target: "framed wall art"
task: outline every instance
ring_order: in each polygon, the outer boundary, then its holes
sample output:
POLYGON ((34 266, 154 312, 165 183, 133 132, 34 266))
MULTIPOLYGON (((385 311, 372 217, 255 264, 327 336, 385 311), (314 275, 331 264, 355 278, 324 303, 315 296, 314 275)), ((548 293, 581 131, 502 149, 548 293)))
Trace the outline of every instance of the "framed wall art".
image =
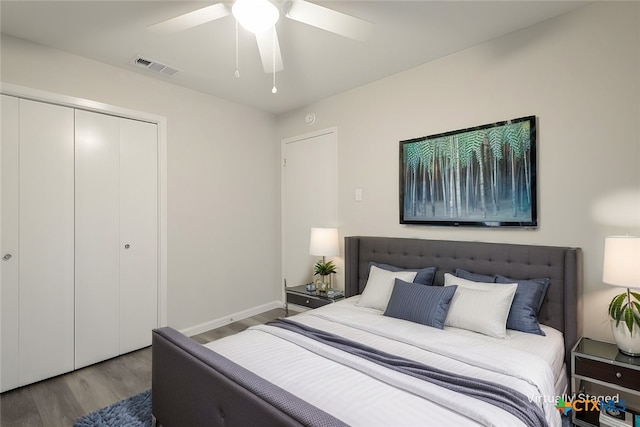
POLYGON ((511 120, 402 141, 400 141, 400 223, 451 226, 506 227, 538 227, 537 213, 536 116, 529 116, 511 120))

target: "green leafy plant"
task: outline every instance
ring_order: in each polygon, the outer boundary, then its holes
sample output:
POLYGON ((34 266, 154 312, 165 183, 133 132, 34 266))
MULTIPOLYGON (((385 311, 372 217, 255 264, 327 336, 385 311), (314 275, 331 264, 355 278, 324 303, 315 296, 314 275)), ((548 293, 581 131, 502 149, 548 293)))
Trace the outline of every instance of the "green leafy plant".
POLYGON ((633 332, 634 325, 640 329, 640 293, 632 292, 627 289, 627 292, 615 296, 611 302, 608 309, 610 317, 616 321, 616 328, 621 321, 625 323, 630 333, 633 332))
POLYGON ((314 275, 317 275, 326 276, 332 273, 336 273, 336 267, 331 260, 327 261, 319 260, 315 263, 314 268, 314 275))

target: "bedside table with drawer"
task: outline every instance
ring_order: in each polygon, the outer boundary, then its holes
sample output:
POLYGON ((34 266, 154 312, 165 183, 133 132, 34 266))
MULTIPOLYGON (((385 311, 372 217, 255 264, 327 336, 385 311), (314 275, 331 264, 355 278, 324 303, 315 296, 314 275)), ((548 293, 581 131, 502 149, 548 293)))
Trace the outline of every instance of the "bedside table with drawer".
MULTIPOLYGON (((640 357, 631 357, 619 352, 616 345, 582 337, 572 350, 571 383, 571 391, 574 396, 584 392, 594 396, 618 396, 625 401, 627 406, 636 411, 640 408, 639 404, 640 400, 640 357)), ((572 420, 575 425, 584 427, 599 426, 599 413, 595 411, 573 411, 572 420)))
POLYGON ((321 295, 319 291, 306 291, 306 285, 299 285, 301 286, 285 287, 286 300, 285 303, 285 315, 288 316, 288 305, 291 304, 313 309, 329 304, 330 304, 343 298, 344 297, 334 298, 330 298, 325 295, 321 295))

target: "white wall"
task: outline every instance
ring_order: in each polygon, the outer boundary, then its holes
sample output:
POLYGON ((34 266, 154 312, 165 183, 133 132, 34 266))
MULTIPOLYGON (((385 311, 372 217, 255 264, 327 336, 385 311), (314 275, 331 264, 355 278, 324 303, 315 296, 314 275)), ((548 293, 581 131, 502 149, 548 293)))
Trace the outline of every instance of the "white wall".
POLYGON ((566 15, 333 97, 278 117, 278 137, 282 139, 331 126, 338 126, 339 196, 339 221, 341 235, 378 235, 460 240, 475 240, 532 244, 577 246, 584 250, 585 302, 585 335, 611 341, 606 312, 611 297, 620 290, 601 283, 604 236, 612 234, 640 234, 640 2, 607 2, 588 6, 566 15), (398 219, 398 171, 399 141, 527 115, 538 116, 539 228, 531 231, 417 226, 401 226, 398 219), (312 127, 304 123, 305 112, 316 112, 317 119, 312 127), (362 187, 364 200, 355 203, 353 191, 362 187))
POLYGON ((7 36, 2 35, 0 81, 63 95, 76 97, 167 117, 168 180, 168 324, 179 329, 190 328, 208 322, 225 319, 232 315, 281 299, 279 235, 279 194, 280 188, 279 145, 275 137, 275 116, 254 109, 176 86, 169 83, 7 36))
POLYGON ((328 99, 276 118, 269 114, 66 53, 2 36, 0 81, 162 115, 168 118, 168 322, 177 329, 189 328, 280 299, 279 140, 337 125, 339 144, 339 218, 341 235, 378 235, 578 246, 583 248, 585 260, 585 335, 611 340, 606 317, 606 306, 616 291, 601 282, 603 240, 606 235, 621 233, 640 234, 640 2, 609 2, 588 6, 575 12, 328 99), (398 141, 533 114, 539 117, 539 228, 535 231, 401 226, 398 222, 398 141), (304 123, 304 113, 314 111, 318 118, 312 127, 304 123), (354 188, 363 188, 364 201, 354 202, 354 188))

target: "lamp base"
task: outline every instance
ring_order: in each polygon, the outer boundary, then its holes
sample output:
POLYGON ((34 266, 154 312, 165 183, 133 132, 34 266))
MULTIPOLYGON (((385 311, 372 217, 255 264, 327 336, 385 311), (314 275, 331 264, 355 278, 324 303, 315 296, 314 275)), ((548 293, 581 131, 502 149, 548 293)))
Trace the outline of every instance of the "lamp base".
POLYGON ((619 351, 626 355, 634 357, 640 357, 640 329, 635 324, 632 332, 630 332, 625 322, 619 322, 616 327, 616 320, 610 319, 611 323, 611 327, 616 344, 618 347, 619 351))

